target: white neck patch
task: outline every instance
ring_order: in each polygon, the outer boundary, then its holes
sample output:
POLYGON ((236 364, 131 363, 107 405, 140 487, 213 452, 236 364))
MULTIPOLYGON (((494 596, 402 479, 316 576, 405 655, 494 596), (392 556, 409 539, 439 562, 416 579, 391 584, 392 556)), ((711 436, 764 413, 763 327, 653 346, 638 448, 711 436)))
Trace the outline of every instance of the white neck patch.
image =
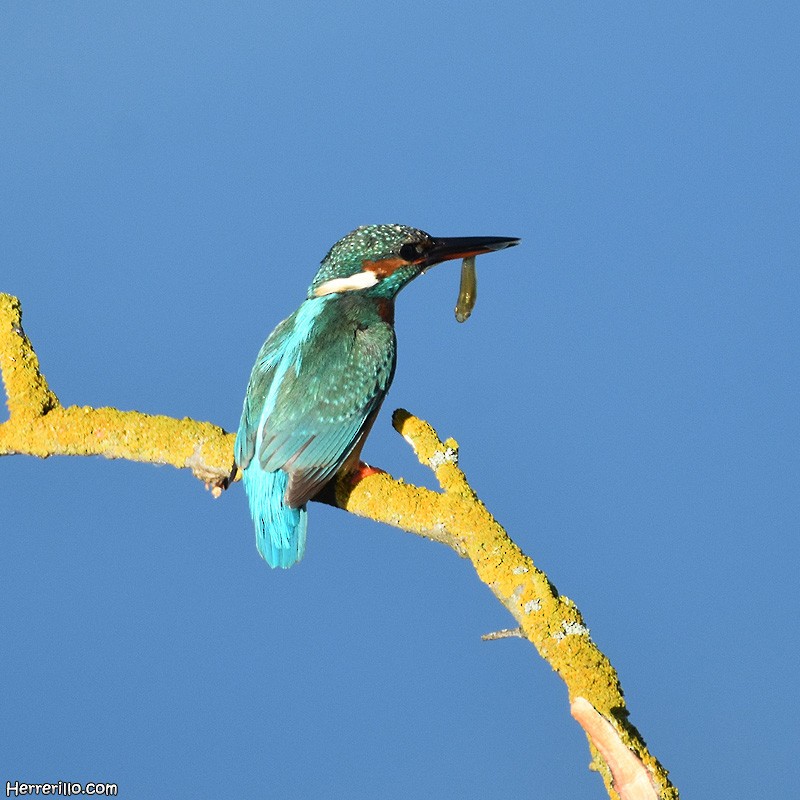
POLYGON ((314 296, 319 297, 333 293, 350 291, 368 288, 377 284, 379 279, 375 272, 369 271, 363 271, 344 278, 336 278, 326 281, 314 290, 314 296))

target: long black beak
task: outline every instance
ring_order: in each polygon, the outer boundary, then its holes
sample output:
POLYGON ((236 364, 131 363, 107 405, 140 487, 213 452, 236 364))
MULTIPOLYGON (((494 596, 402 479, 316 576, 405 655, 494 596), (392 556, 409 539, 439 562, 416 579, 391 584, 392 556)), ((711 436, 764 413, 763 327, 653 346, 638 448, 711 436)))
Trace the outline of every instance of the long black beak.
POLYGON ((520 242, 520 238, 500 237, 458 237, 454 238, 433 238, 433 245, 428 251, 423 262, 426 267, 448 260, 478 255, 504 249, 516 245, 520 242))

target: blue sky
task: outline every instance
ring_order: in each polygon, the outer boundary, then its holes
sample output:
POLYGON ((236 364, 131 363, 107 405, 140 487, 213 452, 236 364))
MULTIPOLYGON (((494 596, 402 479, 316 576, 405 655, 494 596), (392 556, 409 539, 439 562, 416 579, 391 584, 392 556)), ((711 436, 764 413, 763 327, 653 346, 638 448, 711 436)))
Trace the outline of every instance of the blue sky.
MULTIPOLYGON (((432 483, 389 424, 391 408, 405 406, 460 442, 464 469, 487 506, 562 592, 577 602, 596 641, 618 669, 634 721, 686 797, 788 796, 794 760, 798 535, 800 528, 798 441, 798 7, 791 3, 668 4, 496 3, 67 3, 5 3, 0 13, 0 289, 21 297, 26 329, 62 402, 194 417, 235 429, 250 368, 263 338, 300 303, 319 261, 333 242, 358 224, 399 221, 439 235, 520 235, 522 246, 478 261, 481 296, 468 324, 455 324, 458 266, 439 266, 405 290, 398 301, 399 364, 394 385, 363 455, 411 482, 432 483)), ((551 798, 605 797, 559 680, 521 639, 482 643, 479 635, 513 623, 467 565, 444 547, 312 504, 306 559, 288 573, 270 571, 258 557, 241 486, 214 502, 185 471, 97 459, 0 460, 3 607, 1 781, 102 780, 119 782, 121 797, 493 797, 510 794, 551 798)))

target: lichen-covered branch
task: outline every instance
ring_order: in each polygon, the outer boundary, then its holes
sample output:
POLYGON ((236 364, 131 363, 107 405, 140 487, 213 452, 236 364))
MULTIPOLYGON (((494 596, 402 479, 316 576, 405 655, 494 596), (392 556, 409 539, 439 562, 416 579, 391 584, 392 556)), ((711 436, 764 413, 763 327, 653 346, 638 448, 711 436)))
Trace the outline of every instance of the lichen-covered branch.
MULTIPOLYGON (((446 544, 471 561, 478 575, 516 620, 519 628, 489 637, 517 635, 529 640, 563 680, 568 689, 571 713, 587 734, 593 756, 593 767, 601 773, 610 797, 625 800, 674 800, 678 793, 636 729, 631 725, 616 672, 594 643, 574 602, 559 594, 551 582, 516 545, 475 494, 458 464, 458 445, 452 438, 442 442, 431 426, 402 409, 394 413, 393 424, 413 448, 421 463, 432 469, 442 489, 441 493, 414 486, 380 472, 357 480, 341 475, 324 499, 345 510, 446 544)), ((218 495, 233 478, 233 435, 210 423, 106 408, 63 407, 42 376, 34 349, 22 328, 20 302, 10 295, 0 294, 0 368, 8 397, 9 419, 0 425, 0 455, 24 454, 42 457, 53 455, 100 455, 188 468, 218 495)))
POLYGON ((571 712, 584 729, 592 749, 593 767, 602 775, 610 796, 628 800, 665 800, 679 797, 677 790, 669 781, 666 771, 649 752, 640 734, 629 722, 623 694, 615 670, 594 643, 574 602, 560 595, 544 573, 516 545, 473 492, 458 464, 458 445, 452 438, 442 442, 429 424, 400 409, 394 413, 393 424, 413 448, 422 464, 432 468, 442 489, 441 493, 397 483, 388 475, 371 476, 352 487, 341 481, 337 487, 339 504, 354 513, 447 543, 470 560, 479 576, 517 621, 521 637, 527 638, 564 681, 570 694, 571 712))
POLYGON ((52 455, 95 455, 190 468, 197 477, 218 490, 225 486, 233 467, 233 436, 211 423, 114 409, 76 406, 63 407, 40 371, 38 359, 21 325, 21 310, 18 298, 0 293, 0 368, 5 386, 10 417, 0 427, 0 455, 23 454, 44 457, 52 455))

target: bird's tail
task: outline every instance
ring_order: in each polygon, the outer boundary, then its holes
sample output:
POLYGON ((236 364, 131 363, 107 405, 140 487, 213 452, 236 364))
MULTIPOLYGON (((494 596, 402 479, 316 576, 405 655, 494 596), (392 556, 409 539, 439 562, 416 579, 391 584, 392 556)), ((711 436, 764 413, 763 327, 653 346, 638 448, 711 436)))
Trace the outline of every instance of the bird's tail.
POLYGON ((307 524, 307 514, 306 507, 292 508, 286 505, 284 498, 289 476, 281 470, 270 472, 262 470, 254 458, 243 472, 243 481, 256 531, 256 542, 259 552, 271 567, 289 568, 303 557, 305 548, 307 524))

